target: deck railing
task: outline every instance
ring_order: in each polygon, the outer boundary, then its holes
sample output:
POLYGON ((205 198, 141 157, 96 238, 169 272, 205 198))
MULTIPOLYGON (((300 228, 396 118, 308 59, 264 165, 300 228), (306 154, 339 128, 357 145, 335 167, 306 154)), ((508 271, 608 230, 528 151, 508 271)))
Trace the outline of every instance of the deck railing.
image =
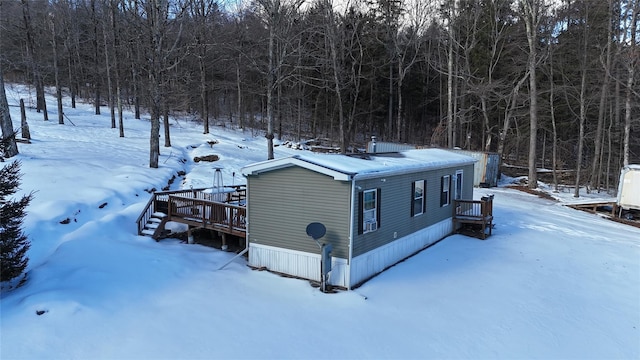
POLYGON ((482 238, 486 238, 485 229, 489 227, 489 235, 491 235, 491 231, 493 218, 493 194, 482 198, 481 200, 454 200, 454 223, 467 224, 480 224, 482 227, 482 238))
POLYGON ((481 218, 492 215, 492 198, 487 200, 455 200, 455 216, 460 217, 464 216, 481 218))
MULTIPOLYGON (((196 188, 194 189, 186 189, 154 192, 136 221, 138 233, 140 235, 145 226, 154 213, 162 213, 166 215, 170 215, 169 202, 170 195, 187 199, 207 200, 211 203, 212 195, 211 188, 196 188)), ((224 186, 227 189, 232 189, 234 190, 216 194, 223 196, 215 198, 216 202, 226 204, 229 208, 234 207, 230 203, 242 205, 246 198, 246 189, 245 185, 224 186)), ((234 214, 236 217, 244 219, 244 214, 234 214)), ((245 211, 243 207, 239 206, 235 206, 236 207, 241 208, 245 211)))
POLYGON ((242 206, 225 203, 205 199, 185 197, 171 194, 168 199, 169 205, 169 209, 168 214, 170 221, 177 220, 188 223, 201 225, 208 228, 216 228, 227 233, 239 235, 243 235, 246 230, 246 208, 242 206))

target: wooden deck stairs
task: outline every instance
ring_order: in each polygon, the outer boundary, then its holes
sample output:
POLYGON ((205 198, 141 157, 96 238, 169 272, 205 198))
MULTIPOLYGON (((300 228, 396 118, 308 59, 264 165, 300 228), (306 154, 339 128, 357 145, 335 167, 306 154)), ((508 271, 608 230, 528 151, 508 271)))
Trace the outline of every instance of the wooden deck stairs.
POLYGON ((165 225, 168 218, 166 214, 161 212, 154 212, 144 225, 141 231, 140 230, 141 235, 149 236, 157 240, 161 238, 165 237, 171 232, 165 229, 165 225))
POLYGON ((492 235, 493 221, 493 195, 481 197, 481 200, 455 200, 454 213, 453 219, 454 225, 454 230, 460 233, 476 237, 483 240, 492 235))
POLYGON ((246 236, 246 209, 244 205, 246 197, 246 188, 242 186, 229 186, 218 192, 214 191, 210 188, 206 188, 157 192, 153 193, 137 220, 138 235, 148 236, 158 240, 168 236, 171 232, 164 227, 170 221, 188 225, 188 229, 197 228, 211 229, 223 234, 229 234, 243 238, 246 236))

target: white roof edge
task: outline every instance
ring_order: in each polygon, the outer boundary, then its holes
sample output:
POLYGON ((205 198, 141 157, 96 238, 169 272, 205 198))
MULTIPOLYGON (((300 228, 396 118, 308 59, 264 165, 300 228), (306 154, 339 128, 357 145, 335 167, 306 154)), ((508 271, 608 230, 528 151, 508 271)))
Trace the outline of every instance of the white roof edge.
POLYGON ((272 160, 268 160, 248 165, 242 168, 241 172, 244 176, 257 175, 264 172, 285 168, 293 166, 297 166, 322 174, 332 177, 335 180, 341 181, 362 180, 418 172, 428 170, 434 170, 474 164, 479 160, 468 155, 456 154, 454 158, 447 161, 426 161, 420 165, 420 158, 417 163, 415 157, 411 166, 393 166, 388 168, 379 164, 375 167, 357 171, 358 167, 352 168, 347 166, 337 167, 332 166, 330 161, 326 163, 319 160, 316 163, 315 158, 298 155, 291 156, 272 160))
POLYGON ((321 166, 306 160, 300 159, 298 155, 294 155, 294 156, 260 162, 243 167, 241 171, 244 176, 255 175, 262 173, 262 172, 294 166, 298 166, 332 177, 336 180, 343 181, 348 181, 352 179, 352 173, 347 173, 321 166))
POLYGON ((388 171, 361 173, 355 175, 353 180, 365 180, 374 178, 378 178, 382 176, 389 176, 405 174, 413 172, 417 172, 426 170, 438 170, 448 168, 459 165, 466 165, 475 164, 479 160, 472 158, 468 157, 473 161, 463 161, 451 163, 444 164, 436 166, 431 166, 424 168, 420 168, 413 170, 403 169, 399 169, 388 171))

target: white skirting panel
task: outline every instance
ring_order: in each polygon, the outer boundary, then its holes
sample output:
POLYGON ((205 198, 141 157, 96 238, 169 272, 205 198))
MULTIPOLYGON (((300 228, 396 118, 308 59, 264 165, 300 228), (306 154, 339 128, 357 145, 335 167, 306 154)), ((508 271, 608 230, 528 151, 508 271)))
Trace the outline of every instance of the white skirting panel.
MULTIPOLYGON (((249 265, 253 267, 264 267, 271 271, 283 273, 302 278, 317 281, 321 281, 320 274, 320 255, 316 254, 251 243, 249 245, 249 265)), ((347 287, 347 278, 348 267, 346 259, 333 257, 332 260, 332 270, 329 277, 329 283, 333 285, 347 287)))
MULTIPOLYGON (((421 250, 452 233, 453 229, 452 219, 446 219, 438 223, 412 234, 396 240, 386 245, 354 258, 350 267, 346 259, 332 257, 332 269, 329 279, 330 284, 349 288, 369 278, 390 266, 421 250)), ((249 243, 249 265, 253 267, 263 267, 269 270, 315 281, 320 281, 320 255, 282 248, 249 243)))
POLYGON ((451 234, 453 230, 453 221, 449 218, 419 231, 404 237, 354 258, 351 265, 351 282, 349 287, 354 286, 409 256, 445 237, 451 234))

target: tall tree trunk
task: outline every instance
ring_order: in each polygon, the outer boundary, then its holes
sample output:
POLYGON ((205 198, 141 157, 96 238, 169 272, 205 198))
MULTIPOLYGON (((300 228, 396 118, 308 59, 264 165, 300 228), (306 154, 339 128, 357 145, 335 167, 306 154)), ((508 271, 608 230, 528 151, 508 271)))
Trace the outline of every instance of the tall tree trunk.
POLYGON ((75 81, 73 73, 74 73, 72 63, 72 57, 70 54, 67 61, 68 70, 69 88, 71 99, 71 105, 74 110, 76 106, 75 102, 76 92, 75 81))
POLYGON ((71 99, 71 104, 72 108, 75 108, 75 100, 77 89, 77 82, 76 78, 79 77, 76 73, 78 69, 78 62, 79 62, 75 48, 76 41, 73 40, 79 36, 73 30, 70 22, 74 20, 70 18, 63 22, 64 26, 64 35, 63 46, 67 54, 67 76, 69 91, 71 99))
POLYGON ((170 133, 169 112, 169 107, 166 101, 164 103, 163 121, 164 135, 165 142, 164 143, 164 147, 171 147, 170 133))
POLYGON ((203 124, 203 134, 207 134, 210 132, 209 121, 209 114, 208 107, 209 109, 207 89, 206 75, 205 62, 202 53, 199 60, 200 78, 200 87, 201 109, 201 113, 203 124))
POLYGON ((108 99, 110 114, 111 124, 111 128, 116 129, 115 107, 115 103, 113 93, 112 79, 112 75, 110 57, 111 51, 109 51, 109 44, 113 42, 108 40, 108 34, 104 20, 102 23, 103 29, 103 45, 105 54, 105 63, 107 82, 108 95, 108 99))
POLYGON ((549 100, 550 114, 552 125, 552 133, 553 137, 552 150, 552 170, 554 186, 554 190, 557 192, 559 190, 558 186, 557 169, 557 130, 555 112, 555 87, 553 55, 554 50, 553 46, 549 46, 549 67, 550 71, 549 96, 549 100))
MULTIPOLYGON (((621 81, 615 81, 613 119, 613 127, 616 129, 620 129, 621 124, 622 110, 622 101, 621 97, 622 91, 622 86, 621 81)), ((614 143, 617 144, 619 149, 617 162, 615 160, 616 168, 614 169, 614 173, 619 174, 620 169, 620 165, 622 154, 623 133, 617 131, 615 137, 614 143)), ((616 73, 615 78, 622 78, 622 69, 617 67, 613 69, 616 73)), ((621 54, 622 46, 618 45, 616 49, 616 59, 621 59, 621 54)), ((618 177, 615 177, 615 181, 614 188, 618 188, 618 177)))
POLYGON ((339 126, 340 149, 341 153, 346 153, 348 140, 345 128, 344 109, 342 92, 340 86, 337 41, 336 24, 334 11, 329 1, 325 5, 326 16, 327 20, 326 29, 327 39, 329 47, 333 85, 336 98, 336 103, 338 112, 339 126))
POLYGON ((3 156, 9 158, 19 154, 12 122, 10 115, 8 103, 6 96, 5 87, 3 76, 2 64, 0 61, 0 125, 2 132, 2 140, 4 147, 4 152, 3 156))
POLYGON ((58 45, 57 40, 56 24, 56 20, 52 14, 50 17, 50 24, 52 35, 52 41, 53 63, 54 77, 56 92, 58 119, 58 124, 64 124, 63 111, 62 97, 62 93, 60 81, 59 76, 58 57, 58 53, 57 49, 58 45))
MULTIPOLYGON (((267 92, 266 116, 267 120, 267 131, 266 135, 267 143, 267 159, 269 160, 274 159, 274 149, 273 145, 274 133, 274 108, 275 110, 274 101, 274 89, 276 80, 275 51, 275 38, 276 34, 275 27, 275 20, 269 25, 268 56, 267 92)), ((269 16, 275 17, 275 14, 269 16)))
POLYGON ((537 188, 537 176, 536 155, 538 116, 537 89, 537 79, 536 74, 538 55, 537 57, 538 33, 538 27, 541 14, 539 0, 522 0, 524 11, 524 19, 529 50, 528 59, 529 83, 529 123, 530 127, 528 165, 529 169, 529 181, 528 185, 529 189, 533 189, 537 188))
POLYGON ((588 63, 587 51, 588 35, 587 25, 590 21, 589 15, 589 10, 585 8, 585 12, 583 15, 584 24, 582 33, 581 66, 580 72, 581 72, 580 90, 579 101, 579 123, 578 148, 576 170, 576 182, 574 192, 574 197, 580 197, 580 185, 584 146, 584 142, 587 105, 586 93, 587 89, 587 73, 589 64, 588 63))
POLYGON ((394 58, 392 50, 389 50, 389 67, 388 74, 389 72, 388 92, 389 90, 388 99, 388 127, 387 132, 389 138, 393 138, 393 85, 394 75, 393 64, 394 58))
POLYGON ((150 0, 149 7, 150 12, 149 17, 150 24, 149 28, 151 40, 151 62, 149 70, 150 104, 151 121, 150 142, 150 168, 158 168, 160 151, 159 141, 160 133, 160 116, 162 95, 161 88, 163 84, 162 79, 161 59, 163 55, 162 43, 161 14, 163 5, 161 0, 150 0))
POLYGON ((505 110, 503 128, 500 134, 499 139, 498 150, 501 160, 504 156, 504 151, 506 138, 509 131, 513 114, 516 108, 520 89, 528 78, 529 74, 528 69, 524 75, 516 84, 513 88, 510 96, 510 101, 508 101, 509 104, 505 110))
POLYGON ((21 135, 23 139, 31 139, 30 130, 27 122, 25 106, 24 101, 23 99, 20 99, 21 122, 21 135))
MULTIPOLYGON (((586 62, 586 49, 583 49, 583 60, 584 62, 581 77, 579 115, 579 125, 578 144, 575 185, 574 193, 574 197, 580 197, 580 183, 583 154, 586 116, 586 79, 587 75, 586 62)), ((584 40, 586 44, 586 38, 584 40)))
POLYGON ((487 104, 486 96, 482 93, 480 96, 481 109, 483 121, 482 131, 481 148, 485 151, 489 151, 491 141, 491 137, 489 124, 489 120, 487 104))
MULTIPOLYGON (((138 82, 139 80, 139 76, 137 66, 138 66, 136 62, 131 62, 132 82, 133 91, 134 109, 134 119, 141 119, 140 105, 140 101, 139 86, 138 82)), ((139 51, 135 50, 137 54, 137 52, 139 51)))
POLYGON ((613 144, 613 131, 614 117, 611 110, 610 110, 608 130, 607 133, 607 168, 605 182, 605 189, 609 190, 611 188, 610 183, 610 175, 612 168, 611 169, 612 164, 613 144))
POLYGON ((43 111, 43 116, 45 121, 48 121, 48 115, 44 91, 44 84, 36 58, 35 49, 36 51, 33 30, 31 24, 31 17, 29 7, 29 0, 22 0, 23 19, 25 27, 26 47, 28 61, 31 67, 34 79, 34 83, 36 90, 36 108, 37 112, 43 111))
POLYGON ((95 94, 94 92, 95 99, 94 97, 95 114, 100 116, 101 110, 100 112, 101 95, 100 91, 101 85, 101 79, 99 57, 98 24, 98 20, 96 12, 96 0, 91 0, 91 6, 93 26, 93 39, 92 39, 94 54, 94 77, 93 82, 95 94))
POLYGON ((116 98, 118 114, 118 119, 119 137, 124 137, 125 135, 124 131, 122 99, 121 92, 120 66, 119 51, 119 35, 116 18, 117 0, 111 0, 110 4, 111 16, 111 28, 113 37, 112 40, 112 45, 114 56, 114 74, 116 85, 116 98))
POLYGON ((599 177, 598 164, 602 161, 601 156, 602 135, 604 124, 604 118, 607 106, 607 102, 609 83, 611 68, 611 49, 613 33, 613 0, 608 0, 608 7, 609 19, 608 23, 606 51, 606 57, 604 67, 604 79, 601 87, 600 98, 597 127, 594 142, 594 150, 591 168, 591 173, 589 183, 592 187, 596 187, 599 192, 600 184, 597 180, 599 177))
POLYGON ((243 101, 242 100, 242 87, 240 67, 241 55, 238 55, 238 59, 236 65, 236 79, 237 101, 237 112, 239 119, 239 127, 244 130, 245 125, 244 122, 243 101))
POLYGON ((397 125, 396 134, 396 138, 398 142, 402 141, 403 117, 402 110, 403 112, 403 99, 402 94, 403 76, 401 76, 402 72, 402 60, 401 56, 398 60, 398 68, 397 91, 398 100, 397 113, 397 118, 396 127, 397 125))
POLYGON ((208 95, 206 75, 206 65, 207 61, 206 57, 207 53, 207 39, 206 16, 205 1, 200 1, 196 6, 199 19, 200 22, 197 37, 198 62, 200 75, 200 87, 201 109, 201 115, 203 123, 203 133, 207 135, 210 131, 209 122, 209 112, 208 95))
POLYGON ((636 41, 636 36, 638 19, 640 8, 640 0, 633 0, 633 6, 632 15, 630 19, 630 31, 631 39, 628 50, 630 54, 628 58, 627 71, 627 81, 625 105, 625 114, 624 137, 623 144, 624 148, 623 153, 623 165, 629 165, 630 139, 632 109, 633 87, 634 83, 635 69, 639 61, 638 47, 636 41))
POLYGON ((453 141, 454 133, 454 94, 453 85, 454 81, 453 77, 454 65, 454 51, 453 49, 454 37, 452 21, 455 10, 455 1, 453 1, 451 6, 449 20, 448 39, 449 43, 448 46, 447 69, 447 148, 454 148, 454 139, 453 141))

